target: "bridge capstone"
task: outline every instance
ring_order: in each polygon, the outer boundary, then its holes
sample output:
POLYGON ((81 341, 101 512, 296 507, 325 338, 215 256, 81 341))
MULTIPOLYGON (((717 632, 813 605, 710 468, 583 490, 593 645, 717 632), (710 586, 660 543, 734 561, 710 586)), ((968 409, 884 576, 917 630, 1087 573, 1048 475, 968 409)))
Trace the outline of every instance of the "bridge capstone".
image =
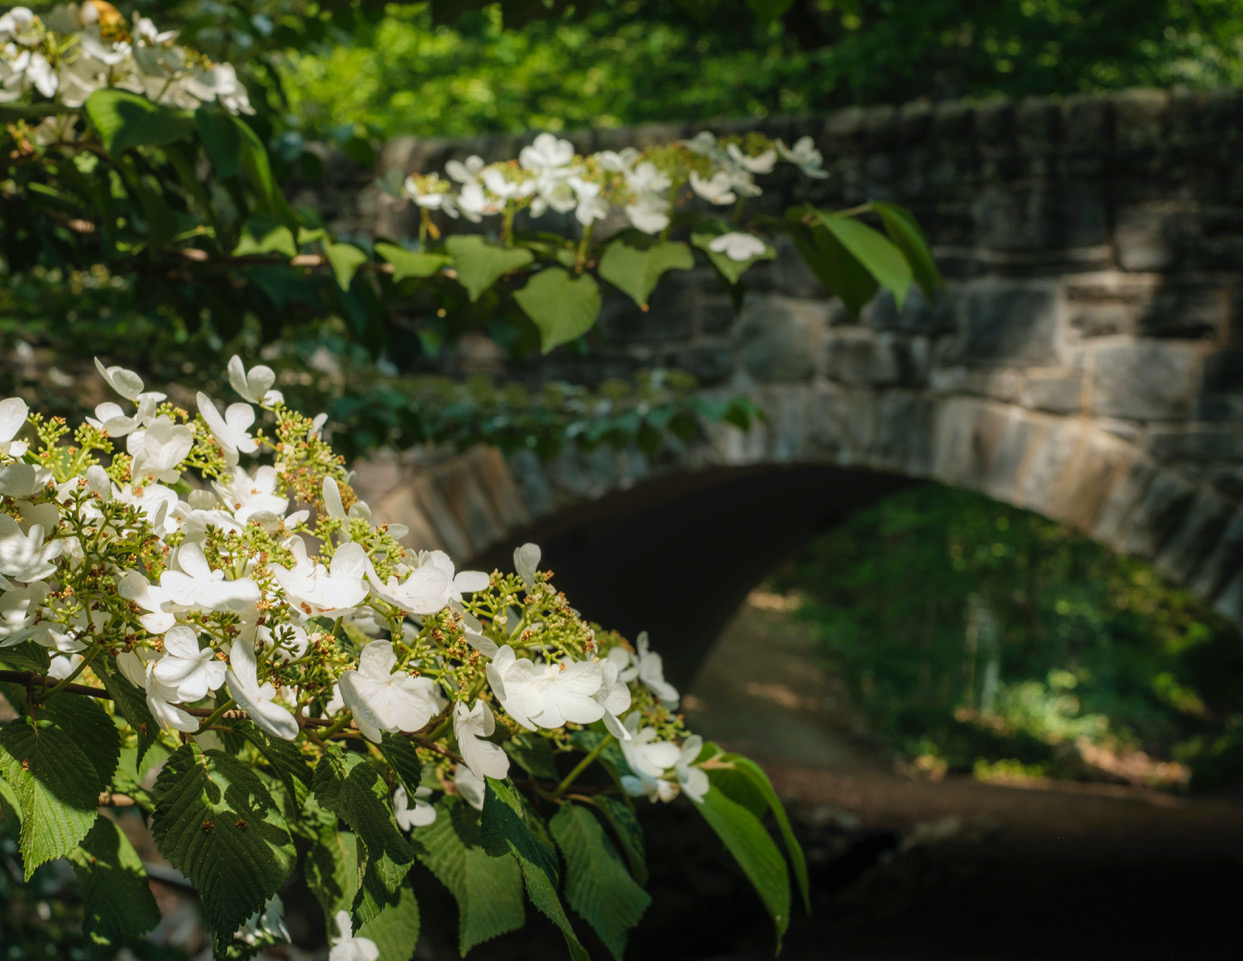
MULTIPOLYGON (((948 287, 931 302, 916 290, 901 306, 881 295, 855 319, 821 289, 794 252, 779 242, 779 258, 750 272, 745 300, 736 312, 706 270, 677 275, 662 287, 648 314, 611 293, 588 358, 558 356, 509 371, 521 379, 559 378, 593 382, 660 364, 694 372, 707 396, 751 395, 769 419, 748 433, 714 426, 701 442, 646 456, 634 450, 572 451, 549 463, 480 449, 454 456, 423 450, 385 454, 359 466, 358 487, 380 516, 410 524, 412 547, 443 547, 465 563, 501 562, 511 545, 533 537, 577 564, 595 548, 637 536, 659 515, 673 559, 652 560, 664 548, 631 544, 597 572, 634 591, 644 583, 626 564, 667 572, 690 564, 723 564, 728 543, 747 553, 746 518, 758 517, 750 544, 759 545, 777 523, 792 528, 770 550, 784 550, 863 503, 913 480, 932 479, 986 494, 1081 529, 1111 548, 1141 556, 1243 625, 1243 149, 1243 99, 1236 89, 1191 94, 1143 90, 1053 100, 846 109, 825 116, 707 124, 719 134, 758 128, 775 137, 814 133, 831 176, 822 182, 779 176, 761 200, 773 211, 806 199, 825 208, 881 198, 910 206, 929 235, 948 287), (696 528, 685 526, 705 510, 719 513, 696 528)), ((515 156, 521 140, 506 137, 468 141, 394 141, 380 165, 429 170, 473 152, 490 159, 515 156)), ((343 186, 340 225, 396 237, 410 234, 409 212, 393 209, 369 188, 351 194, 343 186)), ((617 148, 693 134, 700 124, 572 134, 578 149, 617 148)), ((724 605, 748 585, 718 588, 724 605)))

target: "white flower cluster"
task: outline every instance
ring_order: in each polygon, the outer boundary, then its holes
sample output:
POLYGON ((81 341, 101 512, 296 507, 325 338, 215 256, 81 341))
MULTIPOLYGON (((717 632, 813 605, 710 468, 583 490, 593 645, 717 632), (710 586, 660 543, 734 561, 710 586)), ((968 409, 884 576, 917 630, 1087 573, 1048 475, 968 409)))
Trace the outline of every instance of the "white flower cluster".
MULTIPOLYGON (((97 0, 58 6, 39 16, 26 7, 17 7, 0 16, 0 104, 28 97, 33 92, 69 108, 80 108, 92 93, 110 86, 132 92, 164 105, 192 109, 205 102, 217 102, 231 113, 253 113, 247 94, 230 63, 214 63, 195 51, 176 43, 177 31, 159 31, 150 19, 136 15, 131 26, 111 5, 97 0)), ((73 117, 49 117, 45 124, 66 131, 73 117)))
MULTIPOLYGON (((268 735, 278 738, 360 736, 378 744, 387 733, 408 735, 437 758, 457 759, 456 788, 472 805, 482 805, 484 778, 505 778, 511 761, 494 733, 564 734, 567 725, 601 725, 622 743, 632 773, 625 790, 668 801, 680 791, 698 800, 707 788, 706 774, 694 766, 703 742, 686 734, 673 712, 679 699, 644 634, 633 651, 617 636, 597 637, 538 569, 540 550, 530 543, 515 551, 515 575, 460 571, 443 551, 410 553, 397 542, 408 533, 398 525, 374 524, 366 504, 355 499, 337 459, 320 434, 323 418, 309 419, 287 409, 267 366, 247 367, 235 356, 228 366, 229 383, 243 399, 223 409, 199 392, 197 417, 177 408, 130 370, 95 363, 122 402, 101 403, 65 446, 63 422, 34 418, 18 397, 0 401, 0 649, 32 641, 50 653, 49 676, 66 683, 108 659, 145 694, 148 708, 161 728, 201 735, 228 710, 240 710, 268 735), (256 403, 276 421, 273 435, 256 426, 256 403), (30 421, 37 443, 18 440, 30 421)), ((404 829, 427 823, 435 816, 423 788, 412 798, 398 791, 394 809, 404 829)))
POLYGON ((791 147, 756 134, 722 140, 705 131, 692 139, 643 150, 602 151, 588 156, 577 155, 571 142, 543 132, 515 160, 487 164, 478 156, 446 163, 447 181, 437 173, 408 176, 399 193, 422 208, 478 222, 486 215, 510 214, 524 208, 537 218, 549 210, 564 214, 571 212, 587 228, 619 206, 631 226, 647 234, 658 234, 668 227, 678 193, 685 185, 707 202, 725 206, 762 193, 754 177, 772 172, 779 159, 794 165, 810 178, 826 178, 822 156, 809 135, 801 138, 791 147))

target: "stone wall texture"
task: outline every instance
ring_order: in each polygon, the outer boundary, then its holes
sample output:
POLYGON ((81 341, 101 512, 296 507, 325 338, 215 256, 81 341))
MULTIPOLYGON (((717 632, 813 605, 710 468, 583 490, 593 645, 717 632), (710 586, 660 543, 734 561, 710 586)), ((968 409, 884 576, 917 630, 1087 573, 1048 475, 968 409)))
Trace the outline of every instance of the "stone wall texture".
MULTIPOLYGON (((465 561, 613 492, 667 477, 718 468, 817 464, 936 480, 976 490, 1073 525, 1112 547, 1150 559, 1171 579, 1189 586, 1238 624, 1243 615, 1243 94, 1227 89, 1204 93, 1133 90, 1114 95, 969 105, 957 102, 841 110, 825 116, 585 132, 571 136, 580 151, 647 144, 690 135, 705 126, 720 134, 755 129, 790 140, 811 132, 825 156, 829 179, 809 182, 793 171, 767 179, 761 205, 777 211, 802 200, 833 208, 878 198, 908 205, 929 234, 948 289, 931 303, 916 291, 901 309, 883 295, 855 319, 823 291, 790 248, 749 274, 749 292, 737 313, 705 269, 667 279, 647 314, 619 296, 607 298, 599 345, 587 361, 551 360, 534 374, 599 379, 654 365, 681 367, 697 374, 706 392, 751 393, 767 410, 770 424, 745 435, 724 428, 702 444, 649 459, 633 452, 571 453, 552 465, 480 451, 427 468, 423 454, 395 455, 365 467, 359 482, 379 512, 412 524, 418 546, 445 545, 465 561)), ((490 159, 515 156, 523 137, 465 141, 392 141, 381 165, 433 171, 450 158, 479 153, 490 159)), ((408 230, 407 216, 353 184, 342 183, 339 226, 394 236, 408 230)))

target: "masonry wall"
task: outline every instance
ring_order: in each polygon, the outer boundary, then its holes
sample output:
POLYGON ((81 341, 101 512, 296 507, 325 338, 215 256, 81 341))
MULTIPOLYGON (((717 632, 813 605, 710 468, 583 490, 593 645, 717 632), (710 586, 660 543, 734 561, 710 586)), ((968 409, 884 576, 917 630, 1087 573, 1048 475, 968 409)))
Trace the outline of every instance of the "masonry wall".
MULTIPOLYGON (((823 291, 791 249, 748 274, 749 293, 737 314, 707 269, 666 278, 645 314, 620 295, 607 297, 594 352, 585 362, 554 358, 511 374, 596 380, 656 365, 687 368, 708 388, 751 392, 771 406, 770 459, 799 458, 893 469, 963 484, 1077 524, 1111 545, 1156 559, 1164 569, 1243 621, 1243 586, 1222 594, 1243 564, 1243 99, 1229 88, 1204 94, 1134 90, 1115 95, 968 105, 956 102, 840 110, 826 116, 746 122, 655 126, 571 135, 580 151, 664 142, 708 127, 719 134, 756 129, 791 141, 806 132, 816 137, 831 177, 811 182, 790 169, 767 179, 758 208, 778 211, 805 200, 830 209, 869 199, 894 200, 911 208, 927 231, 949 287, 933 304, 915 292, 901 311, 883 295, 855 319, 823 291), (1061 483, 1099 463, 1115 466, 1061 483), (1081 446, 1109 454, 1104 460, 1080 455, 1081 446)), ((381 168, 440 170, 447 159, 478 153, 491 160, 516 156, 524 138, 504 137, 469 141, 399 140, 386 145, 381 168)), ((409 216, 342 174, 339 226, 398 237, 411 231, 409 216)))

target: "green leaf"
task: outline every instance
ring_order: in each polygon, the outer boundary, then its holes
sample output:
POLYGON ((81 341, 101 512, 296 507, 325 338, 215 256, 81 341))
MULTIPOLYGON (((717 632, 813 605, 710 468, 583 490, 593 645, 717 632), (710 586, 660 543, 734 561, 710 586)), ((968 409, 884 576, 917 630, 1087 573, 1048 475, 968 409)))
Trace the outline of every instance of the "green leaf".
MULTIPOLYGON (((772 811, 784 844, 794 876, 807 911, 811 912, 809 882, 805 857, 801 847, 795 837, 783 805, 766 773, 753 760, 737 754, 721 754, 717 761, 728 764, 747 779, 750 784, 759 794, 767 808, 772 811)), ((718 785, 718 774, 723 772, 714 769, 708 773, 715 789, 718 785)), ((727 788, 726 793, 732 794, 727 788)))
POLYGON ((514 293, 514 299, 539 329, 542 353, 546 354, 559 345, 575 340, 594 326, 601 306, 601 296, 598 284, 588 275, 573 277, 562 267, 552 267, 536 273, 523 288, 514 293))
MULTIPOLYGON (((790 234, 803 259, 827 291, 838 296, 850 312, 857 315, 879 288, 877 281, 857 259, 823 226, 810 227, 799 222, 792 222, 789 227, 790 234)), ((801 216, 804 211, 796 210, 795 214, 801 216)))
POLYGON ((100 816, 79 846, 67 853, 81 886, 84 904, 83 932, 94 945, 111 953, 155 927, 162 918, 151 891, 142 861, 125 835, 113 821, 100 816))
POLYGON ((142 96, 115 88, 107 88, 93 92, 84 103, 85 114, 98 131, 105 151, 114 158, 132 148, 143 146, 155 147, 169 144, 188 136, 194 129, 194 115, 188 110, 163 107, 142 96))
POLYGON ((296 810, 304 806, 311 787, 312 772, 296 742, 268 735, 249 720, 233 726, 235 731, 256 746, 289 793, 296 810))
POLYGON ((121 746, 119 732, 111 717, 96 699, 60 694, 39 705, 36 713, 41 721, 50 721, 63 730, 71 734, 80 750, 86 755, 95 771, 97 794, 105 791, 112 779, 119 761, 121 746))
POLYGON ((435 275, 451 259, 441 254, 411 251, 394 244, 380 242, 375 244, 375 250, 378 255, 393 267, 392 280, 398 283, 409 278, 423 279, 435 275))
POLYGON ((594 815, 584 807, 568 803, 561 806, 549 825, 566 865, 565 895, 570 906, 591 925, 617 961, 622 961, 628 932, 637 924, 652 900, 633 878, 594 815))
POLYGON ((414 858, 411 850, 396 823, 387 788, 377 770, 361 755, 331 749, 323 754, 316 766, 312 783, 313 795, 323 807, 335 813, 350 826, 362 842, 374 855, 387 854, 399 864, 407 864, 414 858))
POLYGON ((598 270, 601 277, 627 294, 641 307, 646 307, 650 296, 663 274, 670 270, 691 270, 694 265, 693 253, 686 243, 662 240, 634 230, 627 230, 609 243, 600 261, 598 270))
POLYGON ((348 290, 360 266, 368 261, 368 255, 362 249, 350 244, 324 241, 323 246, 326 258, 332 269, 334 278, 338 286, 344 291, 348 290))
POLYGON ((640 884, 647 884, 648 874, 646 865, 645 842, 642 828, 631 804, 624 798, 601 794, 589 797, 589 803, 603 815, 613 831, 629 864, 630 872, 640 884))
POLYGON ((780 18, 793 3, 793 0, 747 0, 748 5, 762 25, 766 25, 780 18))
POLYGON ((98 799, 101 788, 96 769, 78 745, 79 729, 66 730, 51 720, 34 720, 22 716, 0 726, 0 772, 13 789, 21 814, 20 846, 27 881, 40 864, 65 855, 85 837, 98 816, 98 799))
POLYGON ((169 759, 154 784, 155 811, 151 830, 162 854, 192 881, 201 895, 204 918, 218 939, 227 939, 276 892, 295 867, 296 856, 287 825, 262 781, 238 759, 216 750, 203 751, 193 742, 182 745, 169 759))
POLYGON ((315 810, 304 813, 304 820, 312 817, 316 826, 316 837, 305 857, 303 870, 308 886, 320 904, 326 918, 331 920, 338 911, 351 909, 358 889, 357 867, 358 859, 358 846, 356 837, 352 832, 339 830, 337 817, 326 813, 312 800, 309 805, 315 810))
POLYGON ((931 249, 924 234, 912 214, 901 206, 887 202, 873 201, 869 205, 880 217, 890 238, 902 252, 911 267, 915 280, 926 295, 931 299, 937 290, 945 285, 936 265, 931 249))
POLYGON ((237 135, 241 168, 259 200, 259 208, 268 215, 281 221, 293 230, 297 225, 297 219, 275 180, 266 148, 257 134, 238 117, 229 116, 237 135))
POLYGON ((408 961, 413 956, 420 931, 420 917, 419 906, 413 891, 403 886, 396 901, 387 905, 374 917, 358 929, 357 936, 371 939, 379 950, 379 958, 389 961, 408 961))
MULTIPOLYGON (((521 869, 528 895, 534 905, 561 929, 573 961, 588 961, 588 955, 575 934, 558 896, 559 866, 555 850, 533 831, 533 817, 510 781, 500 781, 488 778, 481 824, 484 848, 489 854, 500 856, 507 852, 516 858, 521 869)), ((543 826, 539 825, 538 831, 543 834, 543 826)))
POLYGON ((759 254, 741 261, 734 260, 725 254, 710 249, 710 245, 716 238, 732 231, 725 229, 695 231, 692 235, 691 244, 702 250, 719 274, 732 286, 738 284, 745 271, 759 261, 776 259, 776 250, 765 241, 765 250, 759 254))
POLYGON ((535 259, 530 251, 522 248, 507 248, 488 243, 479 235, 451 235, 444 244, 452 259, 458 282, 467 290, 470 301, 475 302, 494 283, 506 274, 529 266, 535 259))
POLYGON ((779 850, 759 819, 750 811, 718 790, 709 789, 702 802, 694 805, 733 856, 755 888, 773 921, 777 936, 777 950, 780 951, 782 937, 788 928, 790 912, 790 889, 787 865, 779 850))
POLYGON ((446 796, 436 803, 437 816, 431 825, 414 829, 410 838, 417 857, 452 894, 459 905, 459 950, 463 956, 474 946, 521 927, 525 920, 522 875, 517 861, 511 857, 493 858, 480 847, 479 815, 457 797, 446 796))
POLYGON ((293 233, 287 226, 268 217, 257 216, 248 218, 243 226, 241 237, 233 252, 236 257, 277 253, 292 259, 298 252, 293 233))
POLYGON ((913 279, 912 268, 897 246, 878 231, 854 218, 816 210, 815 215, 818 220, 880 284, 892 293, 899 308, 902 306, 913 279))
POLYGON ((112 655, 105 653, 92 662, 92 668, 113 700, 114 709, 138 735, 138 748, 136 760, 139 764, 158 736, 159 726, 152 715, 146 701, 145 693, 132 684, 119 670, 112 655))
POLYGON ((235 176, 241 171, 243 150, 242 135, 232 116, 223 110, 212 106, 202 106, 194 113, 194 122, 207 154, 213 165, 219 178, 226 179, 235 176))
POLYGON ((50 664, 50 658, 47 650, 33 641, 26 641, 19 644, 5 648, 0 648, 0 665, 10 669, 25 671, 32 671, 38 674, 46 674, 50 664))
POLYGON ((503 744, 505 750, 513 760, 534 777, 550 781, 559 780, 555 759, 555 751, 549 739, 524 733, 508 740, 503 744))
POLYGON ((422 773, 422 764, 413 745, 403 736, 384 731, 379 749, 407 790, 411 804, 414 799, 414 794, 420 785, 422 773))

